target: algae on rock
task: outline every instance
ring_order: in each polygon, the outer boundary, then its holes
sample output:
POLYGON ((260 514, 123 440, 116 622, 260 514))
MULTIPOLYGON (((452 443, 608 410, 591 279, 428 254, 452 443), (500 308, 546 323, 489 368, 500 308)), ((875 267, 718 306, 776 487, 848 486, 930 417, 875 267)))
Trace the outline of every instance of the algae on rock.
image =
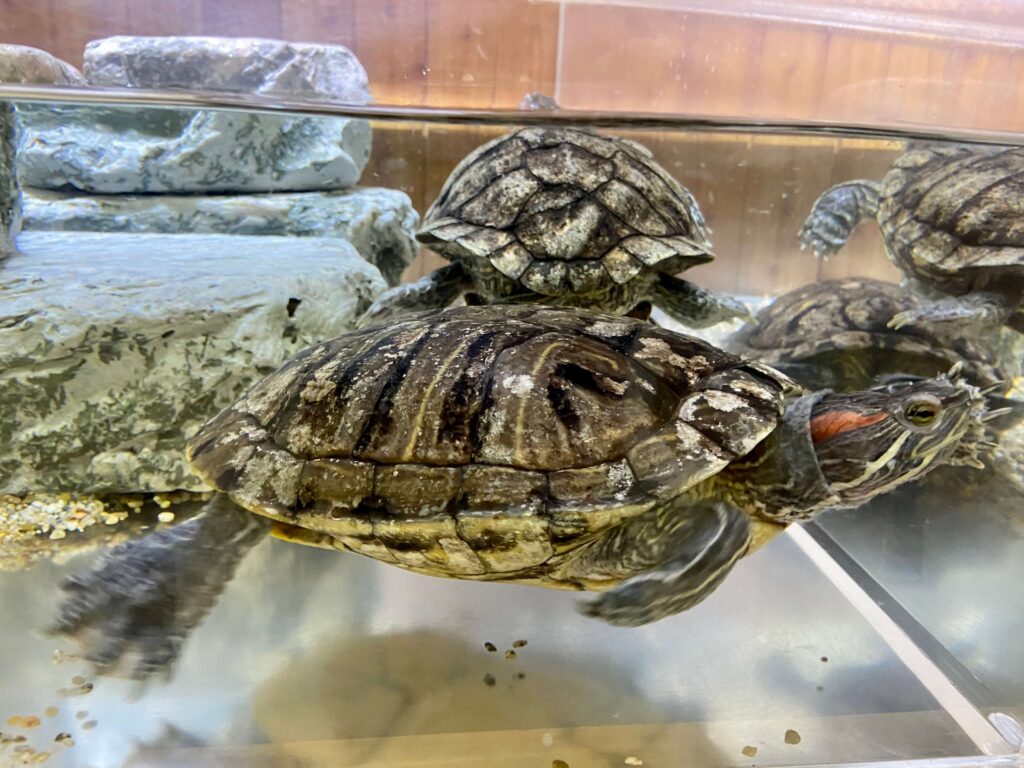
POLYGON ((208 489, 187 468, 183 455, 184 441, 208 419, 305 346, 344 333, 385 285, 378 271, 345 242, 336 239, 197 235, 156 235, 26 232, 0 276, 4 304, 0 314, 0 492, 20 495, 34 491, 139 492, 208 489))

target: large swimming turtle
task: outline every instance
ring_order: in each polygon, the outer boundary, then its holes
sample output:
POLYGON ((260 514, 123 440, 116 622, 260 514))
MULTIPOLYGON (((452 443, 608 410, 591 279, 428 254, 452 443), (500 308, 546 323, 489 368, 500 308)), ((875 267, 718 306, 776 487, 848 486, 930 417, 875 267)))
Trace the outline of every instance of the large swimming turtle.
POLYGON ((507 304, 538 303, 589 308, 618 315, 649 312, 651 301, 683 325, 701 327, 750 314, 740 302, 712 293, 673 275, 713 259, 708 230, 694 197, 656 162, 649 150, 635 142, 576 129, 531 127, 518 130, 483 145, 458 163, 425 217, 416 238, 452 262, 415 282, 393 288, 379 297, 359 322, 363 326, 405 313, 447 306, 462 294, 468 304, 507 304))
POLYGON ((790 379, 760 363, 744 361, 707 343, 635 320, 569 309, 521 307, 464 307, 425 313, 309 348, 206 425, 189 443, 187 455, 197 473, 244 508, 275 520, 278 535, 304 543, 353 551, 424 574, 600 591, 586 612, 616 624, 638 625, 684 610, 707 596, 751 545, 790 521, 808 518, 829 507, 854 505, 955 458, 961 441, 978 427, 984 407, 974 388, 941 377, 856 393, 797 395, 790 379))
POLYGON ((131 676, 146 677, 168 666, 242 556, 270 525, 281 538, 365 555, 421 573, 482 581, 502 581, 599 592, 584 611, 614 624, 636 626, 682 611, 711 594, 741 556, 796 520, 806 519, 829 507, 853 506, 918 477, 943 462, 962 464, 982 428, 985 408, 973 386, 941 376, 846 394, 802 393, 778 371, 642 321, 570 309, 538 307, 462 307, 419 314, 388 325, 354 332, 304 351, 203 427, 187 446, 195 470, 255 516, 241 511, 220 494, 187 523, 125 545, 70 581, 56 630, 81 639, 85 656, 104 671, 132 662, 131 676))
POLYGON ((1024 193, 1020 180, 1024 170, 1024 148, 1016 147, 951 144, 915 145, 897 159, 881 183, 870 180, 856 180, 833 186, 818 198, 799 235, 820 257, 838 251, 862 218, 877 218, 890 258, 919 289, 941 297, 893 318, 892 326, 949 322, 982 326, 1004 324, 1024 333, 1024 193))

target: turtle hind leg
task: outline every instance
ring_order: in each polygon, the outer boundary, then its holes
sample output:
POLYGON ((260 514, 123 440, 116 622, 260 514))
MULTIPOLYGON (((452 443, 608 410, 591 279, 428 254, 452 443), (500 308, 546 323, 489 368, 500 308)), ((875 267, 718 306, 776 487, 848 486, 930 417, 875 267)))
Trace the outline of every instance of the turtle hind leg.
POLYGON ((640 626, 683 611, 702 601, 719 585, 750 544, 751 532, 748 517, 731 505, 719 502, 691 503, 684 499, 677 498, 643 515, 627 521, 580 550, 569 566, 572 574, 585 582, 594 584, 594 577, 620 581, 612 588, 580 606, 584 614, 621 626, 640 626))
POLYGON ((881 184, 875 181, 867 180, 856 180, 832 186, 818 197, 800 231, 799 236, 803 247, 811 247, 817 257, 823 257, 836 253, 845 243, 858 223, 865 218, 874 218, 878 213, 881 184))
POLYGON ((166 529, 158 529, 141 538, 124 543, 102 556, 92 568, 69 577, 62 587, 64 595, 50 633, 78 644, 81 655, 101 673, 124 675, 139 681, 170 672, 191 632, 203 621, 244 556, 263 539, 271 523, 236 507, 225 496, 217 494, 192 518, 166 529))
POLYGON ((658 307, 675 320, 691 328, 701 328, 736 319, 753 320, 752 314, 745 304, 735 299, 706 290, 686 280, 667 274, 659 273, 650 288, 650 300, 658 307))
POLYGON ((459 263, 453 263, 433 271, 417 281, 396 286, 381 294, 357 321, 357 327, 361 328, 378 322, 382 322, 404 314, 425 310, 442 308, 452 303, 456 297, 471 285, 470 278, 459 263))
POLYGON ((1006 298, 998 294, 985 292, 973 292, 962 296, 945 298, 925 303, 919 307, 901 312, 892 317, 888 324, 892 329, 899 329, 905 326, 930 326, 935 324, 956 323, 963 326, 979 329, 993 328, 1012 320, 1013 308, 1009 307, 1006 298))

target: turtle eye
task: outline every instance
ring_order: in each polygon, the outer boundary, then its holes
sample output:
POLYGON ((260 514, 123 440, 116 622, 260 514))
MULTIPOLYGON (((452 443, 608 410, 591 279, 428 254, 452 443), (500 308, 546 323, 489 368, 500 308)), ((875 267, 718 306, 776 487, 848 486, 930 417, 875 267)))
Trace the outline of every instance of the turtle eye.
POLYGON ((904 411, 904 415, 908 422, 919 427, 927 427, 934 423, 938 416, 939 412, 939 404, 929 401, 915 401, 906 406, 904 411))

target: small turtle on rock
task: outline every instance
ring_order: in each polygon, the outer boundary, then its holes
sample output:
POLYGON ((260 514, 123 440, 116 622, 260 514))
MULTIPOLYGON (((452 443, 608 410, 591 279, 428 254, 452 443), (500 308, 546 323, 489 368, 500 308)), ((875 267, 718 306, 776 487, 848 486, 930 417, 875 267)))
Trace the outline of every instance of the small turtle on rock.
MULTIPOLYGON (((617 625, 638 626, 686 610, 711 594, 742 556, 793 522, 808 519, 831 507, 850 507, 921 476, 937 464, 960 462, 983 427, 985 407, 975 387, 942 376, 850 393, 802 393, 781 372, 643 321, 565 307, 455 307, 355 332, 307 349, 204 426, 187 445, 187 457, 200 475, 287 540, 365 555, 421 574, 599 592, 583 612, 617 625)), ((173 557, 165 546, 134 545, 73 582, 86 607, 63 606, 61 631, 94 641, 96 625, 140 637, 154 634, 131 629, 153 606, 170 605, 189 623, 210 604, 205 590, 199 610, 187 610, 187 598, 163 593, 189 581, 169 572, 182 567, 201 574, 203 558, 190 568, 188 551, 215 552, 215 540, 192 548, 184 535, 173 557), (158 576, 145 577, 146 561, 158 576)), ((232 540, 232 563, 254 540, 251 526, 237 536, 200 517, 192 532, 232 540)), ((174 658, 185 629, 161 628, 177 644, 147 649, 162 665, 174 658)), ((85 654, 112 664, 111 649, 126 649, 120 639, 85 654)))
POLYGON ((838 251, 863 217, 877 218, 889 257, 917 288, 936 300, 898 314, 892 321, 893 327, 941 322, 988 326, 1005 325, 1024 333, 1024 191, 1019 180, 1024 171, 1024 148, 954 144, 915 145, 896 160, 882 181, 856 180, 831 187, 818 198, 799 235, 821 257, 838 251))
POLYGON ((713 259, 708 230, 694 197, 656 162, 648 149, 634 142, 575 129, 530 127, 507 134, 479 148, 459 162, 425 216, 416 238, 452 262, 413 283, 395 287, 381 295, 359 321, 362 327, 403 313, 447 306, 462 294, 467 304, 543 304, 589 308, 618 315, 649 313, 651 301, 684 326, 703 327, 750 314, 742 303, 712 293, 673 275, 713 259))

